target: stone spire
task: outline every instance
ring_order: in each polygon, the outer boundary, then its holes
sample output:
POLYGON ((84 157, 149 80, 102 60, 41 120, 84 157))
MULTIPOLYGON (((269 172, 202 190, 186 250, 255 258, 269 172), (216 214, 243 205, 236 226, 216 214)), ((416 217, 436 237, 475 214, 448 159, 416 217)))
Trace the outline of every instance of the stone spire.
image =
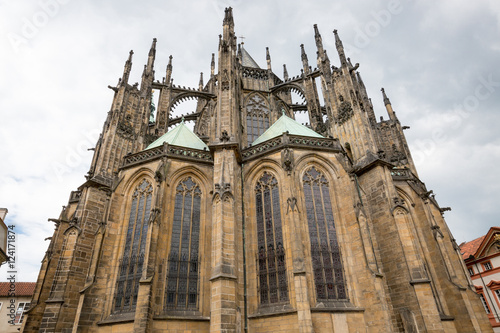
POLYGON ((271 72, 271 59, 269 49, 270 48, 266 47, 266 57, 268 71, 269 69, 271 72))
POLYGON ((283 64, 283 76, 285 81, 287 81, 289 78, 288 72, 287 71, 286 64, 283 64))
POLYGON ((172 55, 169 56, 169 61, 166 70, 165 84, 169 85, 171 80, 172 68, 172 55))
POLYGON ((199 90, 202 91, 203 89, 203 72, 201 72, 200 75, 199 86, 199 90))
POLYGON ((152 46, 151 47, 148 55, 147 70, 148 74, 151 73, 152 73, 155 59, 156 49, 156 45, 157 39, 155 38, 153 38, 152 46))
POLYGON ((128 81, 130 74, 132 66, 132 61, 133 51, 132 49, 129 53, 129 56, 125 64, 124 69, 123 75, 121 81, 122 84, 125 85, 129 82, 128 81))
POLYGON ((324 54, 323 44, 322 43, 322 38, 320 34, 316 23, 312 26, 314 27, 315 37, 316 46, 318 51, 318 57, 323 58, 324 54))
POLYGON ((393 111, 391 103, 385 92, 385 88, 381 88, 381 91, 383 96, 383 100, 387 111, 390 119, 394 120, 396 117, 394 111, 393 111))
POLYGON ((342 42, 339 37, 336 28, 333 32, 335 36, 335 42, 337 50, 340 60, 342 66, 347 66, 347 61, 344 50, 342 42))
POLYGON ((212 53, 211 64, 211 77, 214 77, 215 69, 215 55, 216 54, 212 53))
POLYGON ((301 49, 301 57, 303 65, 304 74, 307 75, 309 72, 308 58, 304 48, 304 44, 302 44, 300 45, 301 49))

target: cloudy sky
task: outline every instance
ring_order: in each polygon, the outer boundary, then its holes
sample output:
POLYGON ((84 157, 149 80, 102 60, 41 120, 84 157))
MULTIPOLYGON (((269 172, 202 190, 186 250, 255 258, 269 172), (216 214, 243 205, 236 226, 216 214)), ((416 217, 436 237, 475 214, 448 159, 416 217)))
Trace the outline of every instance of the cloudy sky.
MULTIPOLYGON (((500 141, 498 127, 500 123, 500 2, 492 0, 392 1, 336 1, 330 0, 246 1, 240 0, 206 1, 94 1, 50 0, 30 1, 0 0, 0 157, 0 207, 9 208, 6 223, 14 226, 17 234, 18 281, 36 281, 41 261, 54 227, 48 218, 57 218, 71 191, 83 183, 93 153, 87 149, 93 147, 111 104, 113 93, 107 86, 116 84, 130 49, 135 51, 131 82, 139 81, 152 39, 157 37, 156 78, 162 80, 169 55, 173 55, 173 77, 176 84, 197 87, 200 71, 209 75, 211 53, 216 52, 225 6, 233 6, 237 36, 244 36, 245 48, 261 66, 265 68, 265 46, 270 48, 273 68, 278 76, 282 77, 282 64, 286 62, 290 76, 299 75, 301 66, 299 44, 304 43, 311 64, 316 63, 313 24, 317 23, 333 64, 338 65, 332 30, 337 29, 352 63, 360 63, 360 71, 374 104, 377 115, 386 117, 380 90, 384 86, 402 124, 412 127, 406 133, 421 179, 433 190, 440 205, 453 207, 445 216, 449 226, 458 242, 471 240, 486 233, 490 227, 500 224, 495 209, 500 203, 500 141)), ((7 269, 0 267, 0 281, 7 279, 7 269)))

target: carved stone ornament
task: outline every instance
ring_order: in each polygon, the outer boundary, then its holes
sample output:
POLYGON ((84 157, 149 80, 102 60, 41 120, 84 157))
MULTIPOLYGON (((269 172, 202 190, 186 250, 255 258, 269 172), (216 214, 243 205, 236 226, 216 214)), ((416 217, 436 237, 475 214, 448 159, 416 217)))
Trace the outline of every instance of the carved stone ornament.
POLYGON ((230 140, 230 138, 227 131, 225 130, 223 130, 219 139, 220 139, 221 142, 226 142, 230 140))
POLYGON ((213 197, 214 199, 218 197, 218 198, 224 200, 222 201, 226 201, 233 196, 230 183, 226 183, 222 182, 224 183, 216 183, 214 186, 213 197))
POLYGON ((342 101, 340 105, 337 119, 337 123, 341 125, 351 118, 353 115, 353 110, 350 103, 347 101, 342 101))
POLYGON ((125 138, 131 138, 135 135, 134 130, 132 126, 129 121, 124 120, 122 120, 118 122, 117 127, 117 134, 122 137, 125 138))
POLYGON ((291 208, 292 213, 296 208, 298 210, 296 211, 300 213, 298 209, 297 203, 297 199, 295 197, 291 197, 287 199, 287 206, 288 204, 287 211, 287 215, 291 208))
POLYGON ((293 161, 294 159, 293 154, 293 150, 288 148, 282 150, 281 155, 282 163, 282 167, 289 175, 293 169, 294 164, 293 161))
POLYGON ((222 77, 221 85, 221 89, 224 90, 228 90, 229 88, 229 79, 227 71, 227 69, 224 69, 222 77))

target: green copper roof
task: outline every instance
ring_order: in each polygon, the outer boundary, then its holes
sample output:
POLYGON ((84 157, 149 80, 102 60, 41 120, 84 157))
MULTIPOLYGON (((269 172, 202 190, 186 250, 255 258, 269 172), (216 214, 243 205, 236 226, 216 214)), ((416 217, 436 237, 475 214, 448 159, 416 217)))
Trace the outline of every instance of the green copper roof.
POLYGON ((303 136, 324 138, 321 135, 312 130, 305 126, 300 124, 293 119, 287 116, 283 112, 283 115, 270 127, 260 136, 251 144, 254 146, 268 140, 282 135, 282 133, 287 132, 290 134, 303 136))
POLYGON ((208 151, 208 146, 189 129, 182 121, 178 126, 163 135, 148 146, 145 150, 161 146, 165 141, 169 144, 173 145, 202 150, 207 149, 208 151))

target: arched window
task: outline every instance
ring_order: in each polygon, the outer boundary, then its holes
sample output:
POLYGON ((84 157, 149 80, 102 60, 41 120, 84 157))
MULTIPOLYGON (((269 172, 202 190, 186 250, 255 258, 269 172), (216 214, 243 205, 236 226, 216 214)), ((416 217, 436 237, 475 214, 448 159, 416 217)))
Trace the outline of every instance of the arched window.
POLYGON ((170 250, 168 261, 168 269, 166 283, 165 306, 165 310, 173 309, 184 310, 197 308, 198 292, 198 275, 199 265, 198 260, 200 225, 201 191, 198 185, 189 176, 177 186, 176 191, 170 250))
POLYGON ((346 291, 343 274, 343 270, 339 247, 337 239, 332 209, 328 182, 324 175, 313 167, 304 174, 303 181, 307 220, 311 246, 311 257, 317 300, 320 301, 330 300, 347 299, 346 291))
POLYGON ((256 215, 257 225, 258 251, 258 278, 261 304, 269 304, 288 301, 288 292, 286 275, 285 252, 283 243, 279 191, 278 183, 275 177, 266 172, 263 175, 258 181, 255 189, 256 195, 256 215))
POLYGON ((249 98, 246 106, 247 118, 247 136, 248 144, 250 144, 255 140, 269 128, 269 122, 270 124, 269 115, 270 115, 269 108, 265 100, 258 94, 254 94, 249 98))
POLYGON ((142 273, 148 229, 148 221, 150 216, 153 187, 145 178, 135 190, 132 196, 132 203, 130 211, 124 251, 122 259, 120 260, 116 292, 114 302, 114 312, 130 312, 135 310, 137 299, 139 283, 142 273))

